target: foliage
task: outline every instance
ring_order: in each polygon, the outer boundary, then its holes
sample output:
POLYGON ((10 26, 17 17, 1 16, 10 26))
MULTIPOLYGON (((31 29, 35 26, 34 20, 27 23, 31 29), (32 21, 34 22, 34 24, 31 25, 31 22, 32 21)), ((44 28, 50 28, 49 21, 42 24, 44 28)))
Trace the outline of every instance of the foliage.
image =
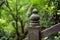
MULTIPOLYGON (((58 8, 56 8, 58 6, 58 1, 55 0, 6 0, 4 1, 4 0, 0 0, 0 34, 2 35, 0 36, 0 40, 13 40, 14 39, 14 40, 19 40, 19 39, 21 40, 24 39, 26 36, 27 35, 27 28, 28 28, 29 18, 31 14, 32 9, 36 8, 38 11, 40 16, 40 25, 41 25, 42 30, 53 25, 56 23, 56 20, 55 20, 56 19, 56 11, 58 11, 57 13, 59 12, 60 13, 60 11, 58 10, 58 8), (55 19, 54 18, 55 18, 55 19)), ((60 35, 60 32, 57 33, 52 36, 48 37, 43 40, 59 40, 60 39, 60 36, 59 35, 60 35), (56 35, 58 35, 58 37, 56 35)), ((58 19, 59 21, 57 23, 60 21, 60 19, 58 19)), ((57 15, 58 16, 59 14, 57 15)))

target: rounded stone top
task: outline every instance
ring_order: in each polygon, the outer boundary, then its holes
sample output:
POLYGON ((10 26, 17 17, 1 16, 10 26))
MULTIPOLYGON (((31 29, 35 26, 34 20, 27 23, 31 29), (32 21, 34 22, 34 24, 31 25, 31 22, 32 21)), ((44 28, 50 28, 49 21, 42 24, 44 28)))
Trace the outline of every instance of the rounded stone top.
POLYGON ((37 9, 33 9, 32 14, 30 17, 31 21, 39 21, 40 17, 39 17, 37 9))
POLYGON ((33 9, 32 13, 38 13, 37 9, 33 9))

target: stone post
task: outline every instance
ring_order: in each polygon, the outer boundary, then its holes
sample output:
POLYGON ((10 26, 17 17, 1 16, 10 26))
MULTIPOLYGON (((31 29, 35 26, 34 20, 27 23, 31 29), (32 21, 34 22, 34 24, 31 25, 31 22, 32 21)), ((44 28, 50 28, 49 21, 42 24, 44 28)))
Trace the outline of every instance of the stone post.
POLYGON ((30 17, 30 23, 28 29, 28 40, 41 40, 41 39, 40 26, 39 22, 40 16, 39 18, 38 11, 35 9, 33 9, 32 14, 30 17))

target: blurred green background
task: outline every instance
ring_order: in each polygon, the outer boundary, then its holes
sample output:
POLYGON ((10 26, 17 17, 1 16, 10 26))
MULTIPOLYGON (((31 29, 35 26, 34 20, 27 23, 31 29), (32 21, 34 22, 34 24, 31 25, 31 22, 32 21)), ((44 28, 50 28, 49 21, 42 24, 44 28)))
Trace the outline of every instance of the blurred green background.
MULTIPOLYGON (((30 17, 32 13, 31 13, 34 8, 36 8, 37 9, 40 16, 40 25, 42 29, 43 30, 47 28, 60 22, 60 0, 0 0, 0 40, 22 40, 26 37, 27 33, 27 29, 29 22, 29 17, 30 17)), ((44 38, 41 39, 44 40, 60 40, 60 32, 58 32, 48 37, 44 38)))

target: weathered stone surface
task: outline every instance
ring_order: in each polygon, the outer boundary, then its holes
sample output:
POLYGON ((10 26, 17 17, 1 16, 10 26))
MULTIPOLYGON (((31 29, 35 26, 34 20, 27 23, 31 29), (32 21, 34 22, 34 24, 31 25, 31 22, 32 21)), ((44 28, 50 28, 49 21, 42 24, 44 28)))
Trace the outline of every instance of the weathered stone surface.
POLYGON ((30 17, 30 23, 28 29, 28 34, 27 38, 23 39, 26 40, 41 40, 40 35, 41 37, 40 32, 40 26, 39 22, 40 16, 39 18, 38 12, 35 8, 32 12, 32 15, 30 17))
POLYGON ((33 13, 30 18, 30 22, 28 30, 28 40, 39 40, 40 38, 39 39, 40 34, 39 36, 40 31, 40 27, 39 20, 40 18, 36 9, 34 9, 32 13, 33 13))

